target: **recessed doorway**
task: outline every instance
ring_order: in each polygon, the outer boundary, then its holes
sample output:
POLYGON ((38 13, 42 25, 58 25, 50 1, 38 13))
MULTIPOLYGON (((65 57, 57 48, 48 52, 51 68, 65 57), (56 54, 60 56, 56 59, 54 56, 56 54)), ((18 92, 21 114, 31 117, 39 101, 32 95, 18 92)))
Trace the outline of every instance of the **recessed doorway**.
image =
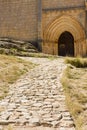
POLYGON ((74 38, 70 32, 66 31, 62 33, 59 38, 58 43, 58 55, 61 56, 74 56, 74 38))

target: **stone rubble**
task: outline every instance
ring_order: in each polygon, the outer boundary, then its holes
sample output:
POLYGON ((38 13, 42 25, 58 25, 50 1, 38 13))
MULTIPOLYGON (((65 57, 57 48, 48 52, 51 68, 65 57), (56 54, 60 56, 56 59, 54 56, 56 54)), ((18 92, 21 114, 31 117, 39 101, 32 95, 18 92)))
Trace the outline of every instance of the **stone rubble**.
MULTIPOLYGON (((4 98, 4 99, 0 101, 0 107, 4 108, 0 113, 0 125, 4 125, 12 124, 19 125, 38 126, 52 127, 59 128, 59 130, 75 130, 73 120, 66 106, 65 102, 65 98, 63 90, 62 85, 60 82, 60 79, 62 75, 63 71, 66 67, 66 66, 64 63, 63 59, 60 58, 52 60, 51 59, 43 58, 24 58, 27 60, 31 61, 31 62, 39 64, 38 66, 28 72, 27 75, 18 80, 15 84, 11 85, 10 88, 8 96, 4 98)), ((1 130, 1 126, 0 126, 0 130, 1 130)))

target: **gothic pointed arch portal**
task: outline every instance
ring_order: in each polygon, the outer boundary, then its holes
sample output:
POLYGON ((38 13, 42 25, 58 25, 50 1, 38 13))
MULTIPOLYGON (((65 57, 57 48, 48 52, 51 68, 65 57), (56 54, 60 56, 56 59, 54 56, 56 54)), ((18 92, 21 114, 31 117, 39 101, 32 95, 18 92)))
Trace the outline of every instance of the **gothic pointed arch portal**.
POLYGON ((69 51, 72 51, 72 48, 73 50, 72 54, 74 55, 72 56, 85 56, 86 54, 86 43, 85 32, 83 28, 77 20, 70 16, 68 16, 64 15, 52 21, 46 28, 43 33, 43 42, 42 49, 44 53, 56 55, 60 55, 59 48, 60 42, 60 38, 63 33, 62 40, 63 40, 65 36, 66 38, 65 42, 68 42, 67 36, 70 37, 72 37, 69 40, 71 39, 71 43, 72 42, 74 43, 68 44, 70 43, 66 43, 68 48, 68 53, 70 48, 71 50, 69 51), (69 45, 73 44, 71 45, 73 45, 73 47, 69 47, 69 45))

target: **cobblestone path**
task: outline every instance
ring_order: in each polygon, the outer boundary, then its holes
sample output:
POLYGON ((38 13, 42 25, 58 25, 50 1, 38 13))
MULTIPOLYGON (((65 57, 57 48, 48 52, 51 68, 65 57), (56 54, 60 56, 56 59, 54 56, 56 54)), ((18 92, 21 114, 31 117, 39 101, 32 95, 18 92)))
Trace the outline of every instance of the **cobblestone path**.
MULTIPOLYGON (((34 62, 32 63, 40 64, 28 72, 26 76, 24 76, 20 79, 14 84, 10 86, 10 90, 8 96, 0 102, 0 109, 2 109, 2 111, 0 113, 0 124, 1 126, 11 124, 13 123, 14 125, 31 127, 30 130, 34 129, 33 126, 49 127, 54 128, 60 130, 75 130, 73 121, 67 108, 65 104, 65 97, 64 95, 62 86, 60 82, 60 79, 62 75, 62 73, 66 66, 65 65, 63 59, 60 58, 52 60, 51 59, 41 58, 25 58, 25 59, 34 62)), ((21 130, 23 129, 24 130, 23 127, 21 130)))

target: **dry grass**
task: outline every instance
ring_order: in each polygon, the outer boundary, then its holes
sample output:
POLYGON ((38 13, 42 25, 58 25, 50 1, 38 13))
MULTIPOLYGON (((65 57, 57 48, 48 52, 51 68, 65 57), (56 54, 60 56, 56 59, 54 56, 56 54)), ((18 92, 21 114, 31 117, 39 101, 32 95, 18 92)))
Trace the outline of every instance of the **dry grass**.
POLYGON ((12 56, 0 55, 0 99, 4 98, 7 94, 8 93, 8 89, 9 85, 10 84, 14 83, 19 77, 25 73, 30 69, 35 66, 34 65, 34 64, 31 63, 23 60, 19 58, 12 56))
MULTIPOLYGON (((76 125, 76 129, 79 130, 86 130, 87 128, 87 70, 86 66, 84 69, 82 65, 82 68, 78 68, 71 66, 69 66, 65 71, 63 76, 62 81, 64 88, 66 96, 66 102, 73 117, 76 125)), ((81 59, 82 64, 84 61, 84 59, 81 59)), ((85 62, 87 62, 87 59, 85 59, 85 62)), ((73 60, 75 59, 70 59, 73 60)), ((70 63, 69 61, 68 63, 70 63)), ((76 59, 75 60, 76 62, 76 59)))
POLYGON ((79 58, 66 58, 66 61, 65 62, 70 64, 76 67, 81 68, 86 68, 87 66, 87 59, 85 58, 77 57, 79 58))

